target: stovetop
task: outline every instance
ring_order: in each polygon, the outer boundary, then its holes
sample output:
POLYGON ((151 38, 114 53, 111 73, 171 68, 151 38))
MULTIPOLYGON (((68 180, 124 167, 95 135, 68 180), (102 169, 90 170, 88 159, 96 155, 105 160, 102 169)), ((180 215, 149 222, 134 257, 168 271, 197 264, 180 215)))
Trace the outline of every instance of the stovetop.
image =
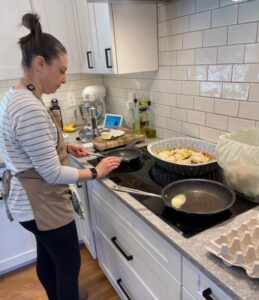
MULTIPOLYGON (((132 196, 155 214, 170 226, 179 232, 184 237, 188 238, 197 234, 216 225, 250 209, 256 206, 257 204, 250 201, 239 195, 236 195, 236 201, 232 207, 222 213, 207 217, 208 216, 202 216, 180 214, 180 213, 164 205, 163 199, 158 198, 133 194, 132 196)), ((108 178, 115 183, 122 186, 138 189, 153 193, 160 194, 164 186, 173 181, 183 179, 183 178, 171 173, 159 169, 155 162, 154 158, 153 158, 144 147, 142 156, 143 160, 143 165, 139 170, 125 173, 113 172, 108 175, 108 178), (159 176, 156 175, 158 171, 159 176)), ((220 172, 216 172, 202 177, 212 180, 222 181, 222 177, 220 172)), ((92 160, 88 162, 95 166, 96 166, 99 160, 92 160)))

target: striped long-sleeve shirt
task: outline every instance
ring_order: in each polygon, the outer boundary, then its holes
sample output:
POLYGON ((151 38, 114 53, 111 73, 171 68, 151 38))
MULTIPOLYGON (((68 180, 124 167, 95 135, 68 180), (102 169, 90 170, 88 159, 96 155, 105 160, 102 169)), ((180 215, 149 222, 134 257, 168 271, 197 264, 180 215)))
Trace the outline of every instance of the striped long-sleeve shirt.
MULTIPOLYGON (((27 89, 15 89, 11 88, 5 95, 0 104, 0 150, 6 166, 13 174, 33 168, 41 175, 46 182, 56 184, 64 184, 75 183, 78 179, 79 171, 75 168, 60 165, 59 158, 56 150, 57 142, 57 130, 44 104, 27 89)), ((33 212, 25 190, 23 188, 16 177, 12 176, 11 187, 8 202, 8 206, 14 219, 19 222, 29 221, 34 219, 33 212)))

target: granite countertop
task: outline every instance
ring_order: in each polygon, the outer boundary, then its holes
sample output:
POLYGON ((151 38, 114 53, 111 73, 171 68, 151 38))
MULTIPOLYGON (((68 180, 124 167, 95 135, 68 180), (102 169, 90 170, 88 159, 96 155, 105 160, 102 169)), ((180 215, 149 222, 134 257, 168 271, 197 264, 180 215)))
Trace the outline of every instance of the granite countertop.
MULTIPOLYGON (((259 214, 259 206, 256 207, 230 220, 226 221, 190 238, 187 239, 183 237, 175 230, 168 225, 145 207, 132 196, 126 193, 113 191, 111 188, 113 182, 106 178, 99 182, 110 190, 110 191, 116 195, 118 199, 128 207, 146 223, 167 240, 170 244, 187 258, 198 268, 233 299, 245 299, 254 300, 259 299, 259 279, 251 279, 242 268, 236 267, 229 267, 224 264, 221 259, 208 252, 205 248, 206 243, 212 239, 220 235, 225 231, 237 226, 259 214)), ((77 161, 86 166, 85 160, 77 159, 77 161)), ((68 142, 74 142, 74 136, 70 136, 68 142)))

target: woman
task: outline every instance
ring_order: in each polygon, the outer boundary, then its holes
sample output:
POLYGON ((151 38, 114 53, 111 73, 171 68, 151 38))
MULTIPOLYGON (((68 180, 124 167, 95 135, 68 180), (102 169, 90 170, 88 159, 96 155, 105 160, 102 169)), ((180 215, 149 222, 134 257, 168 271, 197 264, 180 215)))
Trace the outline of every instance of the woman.
POLYGON ((42 102, 41 98, 43 93, 48 94, 54 93, 60 86, 66 82, 67 54, 63 45, 54 36, 42 32, 38 16, 33 14, 25 14, 22 19, 22 24, 30 30, 29 34, 21 38, 19 42, 22 53, 23 78, 12 88, 5 95, 0 105, 0 136, 1 144, 0 148, 10 176, 6 176, 5 184, 6 189, 6 207, 9 218, 18 221, 26 229, 34 234, 37 242, 37 261, 36 268, 38 277, 45 289, 50 300, 79 300, 78 279, 80 264, 80 254, 72 204, 67 184, 103 177, 119 166, 120 162, 117 157, 109 157, 102 160, 95 169, 78 169, 67 166, 67 152, 78 157, 88 156, 88 150, 81 145, 71 144, 65 144, 60 130, 42 102))

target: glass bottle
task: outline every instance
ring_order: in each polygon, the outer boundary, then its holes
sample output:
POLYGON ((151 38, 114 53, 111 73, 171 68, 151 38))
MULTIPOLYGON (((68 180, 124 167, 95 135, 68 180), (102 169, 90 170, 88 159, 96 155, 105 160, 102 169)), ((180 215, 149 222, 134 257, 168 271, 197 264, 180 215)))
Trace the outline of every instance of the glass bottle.
POLYGON ((149 99, 148 104, 148 110, 147 108, 148 116, 148 124, 146 130, 146 137, 152 139, 152 138, 156 138, 156 134, 154 115, 151 105, 151 101, 149 99))
POLYGON ((139 110, 139 106, 138 101, 136 97, 136 96, 135 94, 133 101, 132 112, 133 120, 132 127, 134 132, 139 132, 140 130, 140 125, 139 110))
POLYGON ((141 133, 145 134, 148 123, 148 114, 147 110, 148 106, 148 100, 147 98, 143 96, 144 97, 139 100, 139 107, 140 129, 141 133))

